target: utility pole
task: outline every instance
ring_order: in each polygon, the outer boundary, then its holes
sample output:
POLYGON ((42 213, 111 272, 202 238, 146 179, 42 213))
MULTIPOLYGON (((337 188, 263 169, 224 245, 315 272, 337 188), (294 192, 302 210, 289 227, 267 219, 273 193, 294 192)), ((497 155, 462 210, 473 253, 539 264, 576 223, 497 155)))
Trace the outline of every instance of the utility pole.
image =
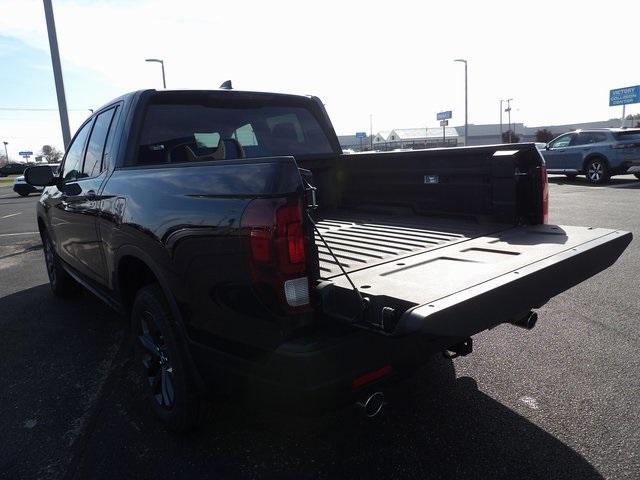
POLYGON ((511 98, 506 100, 507 104, 507 108, 505 110, 508 114, 508 121, 509 143, 512 143, 512 138, 511 117, 511 110, 510 103, 513 99, 511 98))
POLYGON ((61 126, 64 146, 66 151, 70 143, 71 139, 69 123, 66 100, 58 46, 53 10, 51 0, 43 0, 48 33, 52 64, 56 89, 59 112, 61 126))
POLYGON ((373 132, 372 125, 372 120, 373 116, 374 115, 370 114, 370 150, 373 150, 373 137, 372 130, 373 132))
POLYGON ((503 141, 503 104, 504 100, 501 99, 500 102, 500 143, 504 142, 503 141))
POLYGON ((7 148, 8 142, 6 141, 3 142, 5 150, 5 155, 6 159, 5 162, 8 163, 9 163, 9 160, 7 148))

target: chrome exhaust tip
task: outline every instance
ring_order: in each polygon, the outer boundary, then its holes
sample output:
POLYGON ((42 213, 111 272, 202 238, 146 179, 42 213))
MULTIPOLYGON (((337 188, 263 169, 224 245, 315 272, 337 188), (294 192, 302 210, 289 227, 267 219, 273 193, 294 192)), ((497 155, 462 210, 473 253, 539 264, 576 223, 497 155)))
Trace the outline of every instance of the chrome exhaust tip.
POLYGON ((381 413, 385 404, 385 397, 383 393, 378 391, 372 394, 360 401, 356 403, 362 410, 367 418, 371 418, 375 417, 381 413))
POLYGON ((538 318, 538 313, 531 311, 523 316, 511 322, 514 325, 528 330, 532 330, 535 326, 537 322, 538 318))

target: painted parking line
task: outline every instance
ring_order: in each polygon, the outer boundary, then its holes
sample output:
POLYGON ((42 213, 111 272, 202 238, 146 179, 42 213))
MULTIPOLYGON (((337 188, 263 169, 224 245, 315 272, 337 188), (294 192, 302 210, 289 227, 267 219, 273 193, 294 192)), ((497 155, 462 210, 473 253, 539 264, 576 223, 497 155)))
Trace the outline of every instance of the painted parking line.
POLYGON ((16 213, 10 214, 0 217, 0 219, 4 219, 16 216, 22 214, 22 212, 18 212, 16 213))
POLYGON ((14 236, 27 235, 35 235, 40 233, 38 232, 21 232, 19 233, 10 233, 0 234, 0 237, 14 236))

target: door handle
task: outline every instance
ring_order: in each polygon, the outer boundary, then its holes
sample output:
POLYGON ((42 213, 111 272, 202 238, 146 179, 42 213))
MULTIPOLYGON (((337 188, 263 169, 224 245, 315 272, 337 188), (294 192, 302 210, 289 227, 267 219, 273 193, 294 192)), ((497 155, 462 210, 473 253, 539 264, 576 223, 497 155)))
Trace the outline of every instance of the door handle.
POLYGON ((97 196, 95 190, 91 189, 86 192, 86 198, 91 201, 96 200, 97 196))

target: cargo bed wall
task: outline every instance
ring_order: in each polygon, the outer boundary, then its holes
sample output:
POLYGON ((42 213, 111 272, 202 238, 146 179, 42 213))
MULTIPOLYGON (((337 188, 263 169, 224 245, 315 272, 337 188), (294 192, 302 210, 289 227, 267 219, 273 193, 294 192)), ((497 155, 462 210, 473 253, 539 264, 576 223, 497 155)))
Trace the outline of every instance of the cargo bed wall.
POLYGON ((463 217, 481 222, 518 223, 522 217, 528 215, 534 206, 536 193, 532 172, 542 164, 540 155, 533 144, 509 145, 438 149, 404 152, 397 152, 344 155, 337 159, 302 161, 301 166, 312 170, 314 182, 318 189, 319 213, 344 209, 384 209, 388 212, 393 212, 454 217, 463 217))

